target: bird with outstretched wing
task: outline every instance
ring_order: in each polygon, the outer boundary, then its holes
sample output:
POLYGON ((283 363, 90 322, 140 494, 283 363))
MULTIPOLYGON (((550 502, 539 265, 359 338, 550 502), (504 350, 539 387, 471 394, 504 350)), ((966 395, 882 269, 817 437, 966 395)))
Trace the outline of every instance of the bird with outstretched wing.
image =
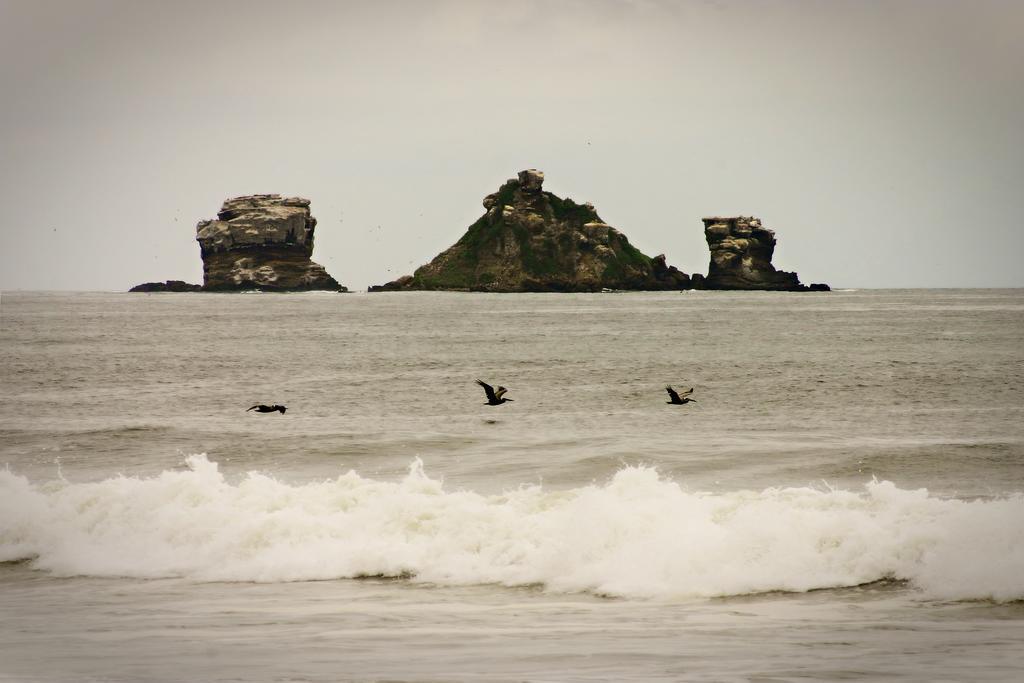
POLYGON ((666 402, 668 404, 682 405, 692 401, 696 403, 696 399, 688 398, 694 391, 692 387, 682 392, 682 394, 677 392, 670 386, 666 386, 666 390, 670 397, 670 401, 666 402))
POLYGON ((499 386, 496 390, 490 385, 478 379, 475 382, 483 388, 488 399, 486 405, 496 406, 506 402, 512 401, 513 399, 504 398, 504 394, 508 391, 505 387, 499 386))

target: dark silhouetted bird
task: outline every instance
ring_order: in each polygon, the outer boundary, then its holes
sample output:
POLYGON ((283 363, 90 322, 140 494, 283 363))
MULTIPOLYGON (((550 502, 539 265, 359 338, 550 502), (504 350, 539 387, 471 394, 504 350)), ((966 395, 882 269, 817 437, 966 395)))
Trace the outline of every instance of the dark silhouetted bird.
POLYGON ((487 405, 495 406, 513 400, 502 397, 507 391, 506 387, 499 386, 496 390, 490 385, 478 379, 477 378, 476 383, 483 387, 488 400, 486 404, 487 405))
POLYGON ((666 389, 670 397, 670 401, 666 402, 668 404, 682 405, 692 401, 696 403, 696 400, 688 397, 694 390, 692 387, 683 392, 681 397, 671 386, 667 386, 666 389))
POLYGON ((269 406, 261 404, 257 404, 249 408, 246 412, 254 410, 261 413, 267 413, 271 412, 278 411, 282 414, 284 414, 286 410, 285 406, 274 404, 276 405, 269 406))

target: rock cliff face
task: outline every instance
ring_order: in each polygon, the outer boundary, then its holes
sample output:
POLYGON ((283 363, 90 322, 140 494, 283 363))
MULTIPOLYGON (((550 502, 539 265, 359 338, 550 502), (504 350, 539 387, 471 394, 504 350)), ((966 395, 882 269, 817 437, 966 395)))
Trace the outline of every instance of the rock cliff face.
POLYGON ((826 291, 830 289, 827 284, 802 285, 796 273, 776 270, 771 262, 776 242, 774 232, 762 226, 759 218, 741 217, 712 217, 703 219, 706 239, 711 253, 708 276, 697 285, 705 289, 732 290, 826 291))
POLYGON ((316 219, 311 216, 309 200, 301 198, 283 198, 277 194, 236 197, 225 201, 215 220, 202 221, 197 224, 197 240, 200 245, 204 268, 204 291, 262 290, 267 291, 347 290, 328 274, 322 266, 310 260, 313 248, 316 219))
POLYGON ((524 170, 482 201, 487 212, 472 225, 457 243, 409 276, 369 289, 373 291, 408 290, 464 290, 506 292, 539 291, 582 292, 616 289, 647 290, 688 289, 691 281, 687 275, 666 264, 664 256, 648 257, 632 246, 624 235, 601 219, 591 204, 579 204, 542 190, 544 173, 534 170, 524 170))

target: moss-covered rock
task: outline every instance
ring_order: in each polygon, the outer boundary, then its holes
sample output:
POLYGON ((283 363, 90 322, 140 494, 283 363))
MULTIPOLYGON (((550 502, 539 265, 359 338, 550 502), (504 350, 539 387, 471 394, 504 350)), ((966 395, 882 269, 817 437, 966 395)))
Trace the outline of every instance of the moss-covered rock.
POLYGON ((690 289, 690 277, 665 263, 664 256, 650 258, 631 245, 625 235, 603 221, 590 203, 580 204, 542 190, 544 173, 534 170, 524 170, 482 201, 486 211, 453 246, 416 270, 413 275, 369 289, 373 291, 413 290, 464 290, 501 292, 540 291, 576 292, 609 289, 651 290, 690 289))

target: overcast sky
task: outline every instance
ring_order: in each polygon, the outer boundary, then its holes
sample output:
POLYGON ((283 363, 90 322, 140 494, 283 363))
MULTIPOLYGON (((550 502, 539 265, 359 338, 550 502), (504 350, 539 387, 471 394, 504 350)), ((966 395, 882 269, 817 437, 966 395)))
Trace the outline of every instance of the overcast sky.
POLYGON ((0 0, 0 289, 124 290, 140 282, 170 279, 203 281, 195 222, 214 217, 225 197, 276 192, 309 198, 318 221, 314 259, 349 288, 360 289, 406 274, 455 242, 481 213, 481 199, 524 167, 544 170, 546 190, 595 205, 600 215, 649 255, 663 254, 686 273, 708 272, 702 215, 756 215, 777 234, 776 266, 837 287, 1024 287, 1024 2, 911 0, 878 2, 597 0, 466 2, 194 2, 0 0))

